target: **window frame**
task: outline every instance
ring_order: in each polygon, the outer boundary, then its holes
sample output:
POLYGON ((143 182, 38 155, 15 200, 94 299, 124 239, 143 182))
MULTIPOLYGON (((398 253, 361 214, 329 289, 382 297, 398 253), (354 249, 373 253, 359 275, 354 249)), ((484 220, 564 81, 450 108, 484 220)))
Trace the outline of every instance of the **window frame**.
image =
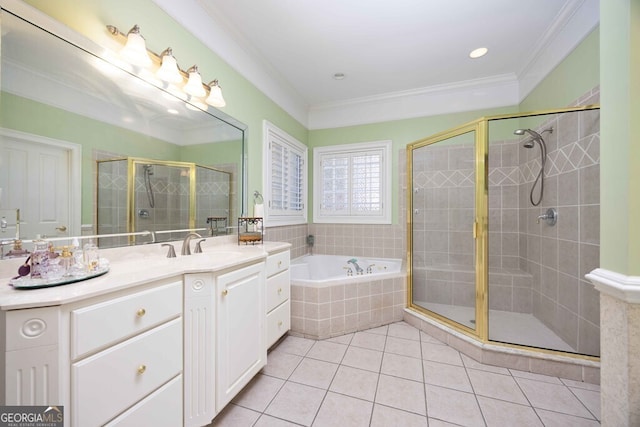
MULTIPOLYGON (((313 222, 318 223, 373 224, 392 224, 392 140, 387 140, 376 141, 318 147, 313 148, 313 222), (323 170, 321 164, 322 159, 332 155, 337 158, 346 156, 350 158, 373 151, 379 151, 382 157, 381 161, 380 174, 381 207, 380 214, 372 215, 364 215, 352 214, 353 203, 351 197, 348 203, 350 212, 346 214, 328 214, 320 208, 323 198, 323 170)), ((348 178, 348 186, 350 189, 353 177, 351 174, 348 178)))
POLYGON ((263 196, 265 208, 264 209, 264 223, 265 227, 306 224, 308 220, 308 209, 307 205, 308 193, 308 147, 298 140, 273 124, 264 119, 263 124, 263 196), (302 160, 302 170, 300 174, 300 199, 302 202, 302 210, 276 210, 271 207, 273 198, 272 189, 272 143, 278 144, 291 152, 300 156, 302 160))

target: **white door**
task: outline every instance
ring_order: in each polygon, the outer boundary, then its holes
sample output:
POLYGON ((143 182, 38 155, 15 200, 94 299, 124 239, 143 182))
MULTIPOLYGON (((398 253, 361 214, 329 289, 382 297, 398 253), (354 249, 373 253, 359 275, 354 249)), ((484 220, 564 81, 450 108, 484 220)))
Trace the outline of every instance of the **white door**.
POLYGON ((0 238, 15 238, 15 209, 20 209, 20 238, 30 239, 39 234, 44 237, 56 237, 67 236, 71 232, 79 233, 79 224, 74 224, 72 210, 80 207, 72 208, 75 188, 72 181, 72 158, 74 154, 70 147, 55 143, 45 138, 4 130, 0 134, 0 186, 1 190, 0 207, 8 225, 0 238))

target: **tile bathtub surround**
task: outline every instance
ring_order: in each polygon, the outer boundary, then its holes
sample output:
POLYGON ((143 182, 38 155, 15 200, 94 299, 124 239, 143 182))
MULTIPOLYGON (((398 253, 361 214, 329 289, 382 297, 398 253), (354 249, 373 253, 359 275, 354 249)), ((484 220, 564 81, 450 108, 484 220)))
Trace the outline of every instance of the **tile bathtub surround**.
POLYGON ((214 419, 211 426, 382 426, 454 425, 477 426, 501 426, 512 425, 545 426, 557 425, 596 426, 600 424, 599 387, 591 384, 481 364, 461 354, 441 341, 402 322, 319 341, 289 336, 268 354, 267 365, 241 393, 214 419))
POLYGON ((353 281, 323 288, 308 287, 292 284, 291 289, 291 333, 312 339, 323 339, 399 321, 403 318, 403 312, 406 305, 406 276, 379 280, 359 282, 353 281))
POLYGON ((406 236, 405 227, 400 225, 372 225, 350 224, 323 224, 315 223, 309 225, 309 234, 314 234, 316 242, 313 251, 320 254, 337 255, 344 255, 360 257, 395 258, 400 259, 406 258, 406 236))
POLYGON ((264 232, 264 237, 265 241, 286 242, 291 244, 291 259, 295 259, 308 253, 308 246, 306 242, 306 239, 309 233, 309 226, 305 224, 298 225, 275 227, 267 227, 264 232))

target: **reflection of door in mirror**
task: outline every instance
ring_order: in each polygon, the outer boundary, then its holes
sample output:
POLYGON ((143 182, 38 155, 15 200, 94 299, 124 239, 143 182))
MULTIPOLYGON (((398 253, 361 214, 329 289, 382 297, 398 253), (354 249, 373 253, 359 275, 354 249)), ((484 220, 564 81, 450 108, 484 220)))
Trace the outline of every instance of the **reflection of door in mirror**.
MULTIPOLYGON (((79 197, 74 195, 74 187, 80 188, 73 180, 73 169, 79 170, 79 164, 74 160, 78 155, 73 156, 73 151, 79 151, 79 147, 68 143, 3 129, 0 133, 0 188, 3 188, 3 196, 0 202, 1 209, 20 209, 20 238, 37 236, 46 237, 60 237, 79 232, 79 223, 71 218, 72 209, 79 210, 79 206, 72 206, 73 201, 79 197)), ((16 237, 16 220, 10 220, 6 230, 7 238, 16 237)))

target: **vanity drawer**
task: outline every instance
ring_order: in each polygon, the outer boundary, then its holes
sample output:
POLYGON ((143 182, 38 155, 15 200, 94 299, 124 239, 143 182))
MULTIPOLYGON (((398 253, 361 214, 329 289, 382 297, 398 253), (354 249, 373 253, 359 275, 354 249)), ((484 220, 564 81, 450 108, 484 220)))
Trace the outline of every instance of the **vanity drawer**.
POLYGON ((167 284, 119 298, 114 299, 71 311, 71 345, 72 360, 89 352, 127 338, 180 315, 182 308, 182 281, 173 281, 167 284))
POLYGON ((180 373, 182 366, 182 319, 175 319, 171 321, 76 363, 71 367, 72 424, 76 426, 102 425, 140 400, 180 373))
POLYGON ((179 375, 156 391, 110 422, 105 426, 134 427, 146 426, 161 427, 174 427, 182 424, 182 412, 181 408, 182 396, 182 376, 179 375))
POLYGON ((285 251, 268 256, 266 262, 266 271, 267 277, 269 277, 286 270, 289 268, 290 260, 290 251, 285 251))
POLYGON ((285 271, 268 278, 266 282, 267 292, 266 291, 267 309, 267 313, 274 309, 283 302, 289 299, 290 295, 290 271, 285 271))
POLYGON ((290 323, 291 319, 290 310, 290 301, 286 301, 281 305, 267 315, 267 348, 271 347, 276 341, 290 329, 290 323))

